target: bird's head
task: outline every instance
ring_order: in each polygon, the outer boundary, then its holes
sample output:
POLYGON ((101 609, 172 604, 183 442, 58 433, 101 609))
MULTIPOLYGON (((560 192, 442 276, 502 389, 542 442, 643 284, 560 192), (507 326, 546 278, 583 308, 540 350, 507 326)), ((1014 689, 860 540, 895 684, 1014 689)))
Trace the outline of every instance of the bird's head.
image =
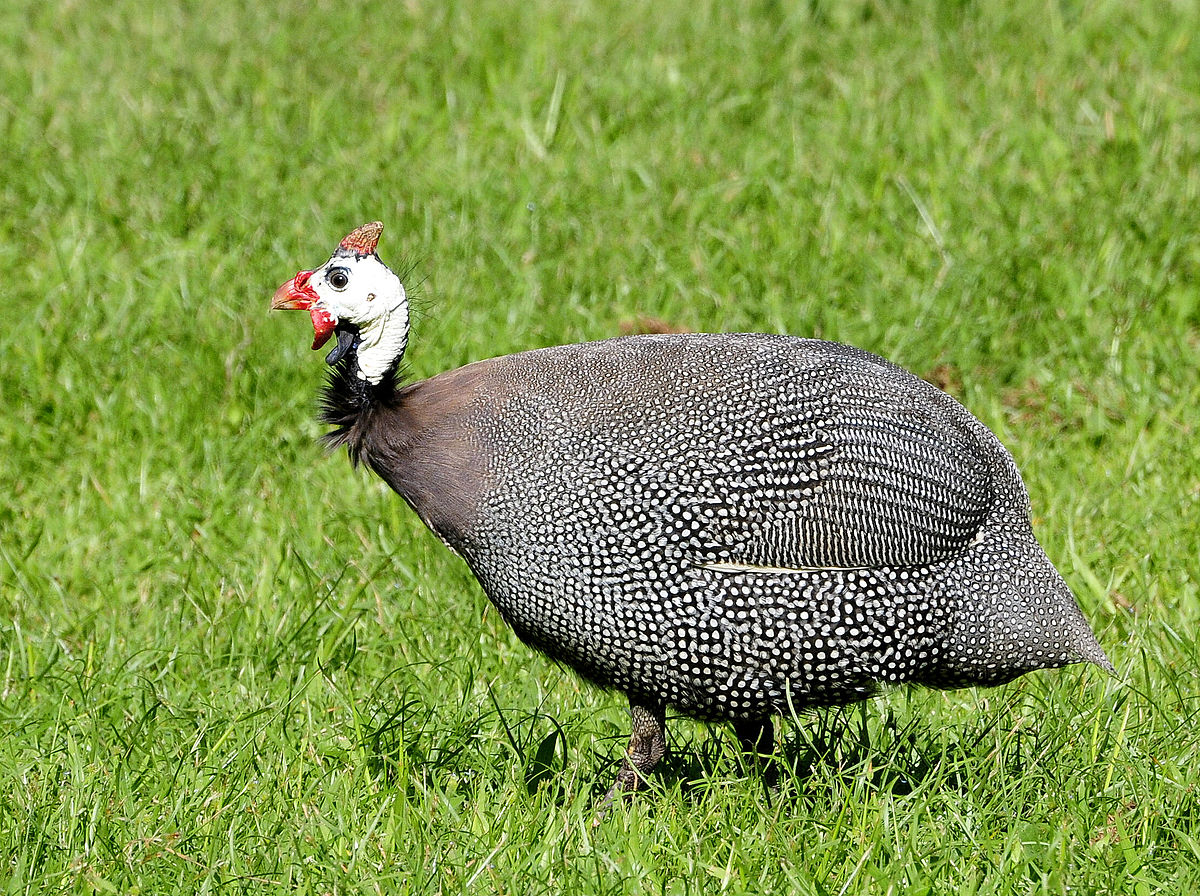
POLYGON ((313 271, 301 271, 277 290, 271 302, 271 308, 309 311, 314 329, 313 350, 320 348, 334 335, 338 342, 325 359, 332 366, 350 356, 357 360, 357 376, 377 385, 387 372, 398 365, 406 347, 409 329, 409 316, 406 292, 399 279, 377 256, 376 247, 384 226, 378 221, 358 228, 345 237, 327 262, 313 271))

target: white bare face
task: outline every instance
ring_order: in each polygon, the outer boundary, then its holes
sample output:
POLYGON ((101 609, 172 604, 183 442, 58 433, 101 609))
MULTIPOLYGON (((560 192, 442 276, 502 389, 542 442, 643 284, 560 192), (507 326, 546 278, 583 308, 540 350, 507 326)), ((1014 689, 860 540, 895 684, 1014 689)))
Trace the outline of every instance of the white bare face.
POLYGON ((407 327, 407 302, 405 290, 398 277, 375 255, 357 256, 339 250, 331 259, 312 273, 307 285, 318 295, 318 306, 338 320, 353 324, 361 329, 367 329, 382 318, 401 312, 407 327))
POLYGON ((406 347, 409 329, 409 314, 406 293, 399 279, 374 253, 374 244, 383 225, 367 225, 351 234, 327 262, 314 271, 302 271, 278 289, 271 307, 310 311, 314 329, 314 349, 319 348, 336 333, 339 343, 327 358, 332 365, 352 351, 356 354, 358 375, 372 384, 378 384, 390 368, 398 363, 406 347))

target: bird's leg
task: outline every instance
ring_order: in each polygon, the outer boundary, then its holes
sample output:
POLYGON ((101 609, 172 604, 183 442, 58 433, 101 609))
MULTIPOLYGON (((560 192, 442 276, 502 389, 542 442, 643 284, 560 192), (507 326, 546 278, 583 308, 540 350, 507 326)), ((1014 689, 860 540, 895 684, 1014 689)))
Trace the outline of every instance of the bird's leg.
POLYGON ((631 699, 630 704, 632 727, 630 741, 614 783, 598 806, 597 820, 603 817, 612 801, 620 794, 629 794, 640 788, 645 783, 645 777, 655 766, 664 755, 666 746, 665 711, 661 706, 643 704, 631 699))
POLYGON ((765 783, 769 786, 773 785, 777 776, 777 767, 771 760, 775 751, 774 726, 770 715, 759 718, 734 720, 733 725, 740 747, 748 761, 752 761, 754 766, 762 770, 765 783))

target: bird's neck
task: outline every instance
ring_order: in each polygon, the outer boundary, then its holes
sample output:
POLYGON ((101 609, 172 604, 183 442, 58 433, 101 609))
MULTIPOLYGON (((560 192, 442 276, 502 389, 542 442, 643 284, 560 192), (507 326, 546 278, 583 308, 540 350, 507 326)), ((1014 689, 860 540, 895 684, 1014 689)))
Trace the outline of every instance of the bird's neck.
POLYGON ((409 330, 407 307, 400 307, 374 320, 360 328, 359 337, 351 355, 356 361, 356 375, 372 386, 379 386, 390 374, 393 379, 406 349, 409 330))
MULTIPOLYGON (((325 442, 333 448, 345 443, 349 448, 352 460, 357 463, 362 443, 375 410, 395 404, 399 388, 402 351, 394 354, 382 371, 369 377, 364 375, 361 352, 352 350, 331 368, 322 399, 321 420, 334 428, 324 436, 325 442)), ((372 357, 368 352, 368 364, 372 357)))

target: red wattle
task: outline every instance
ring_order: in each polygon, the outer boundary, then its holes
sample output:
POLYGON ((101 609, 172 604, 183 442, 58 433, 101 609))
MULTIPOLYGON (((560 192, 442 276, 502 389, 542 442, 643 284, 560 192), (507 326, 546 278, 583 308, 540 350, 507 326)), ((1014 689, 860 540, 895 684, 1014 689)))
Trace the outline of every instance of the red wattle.
POLYGON ((326 311, 313 305, 309 310, 314 330, 314 338, 312 349, 317 350, 325 344, 334 332, 338 320, 326 311))

